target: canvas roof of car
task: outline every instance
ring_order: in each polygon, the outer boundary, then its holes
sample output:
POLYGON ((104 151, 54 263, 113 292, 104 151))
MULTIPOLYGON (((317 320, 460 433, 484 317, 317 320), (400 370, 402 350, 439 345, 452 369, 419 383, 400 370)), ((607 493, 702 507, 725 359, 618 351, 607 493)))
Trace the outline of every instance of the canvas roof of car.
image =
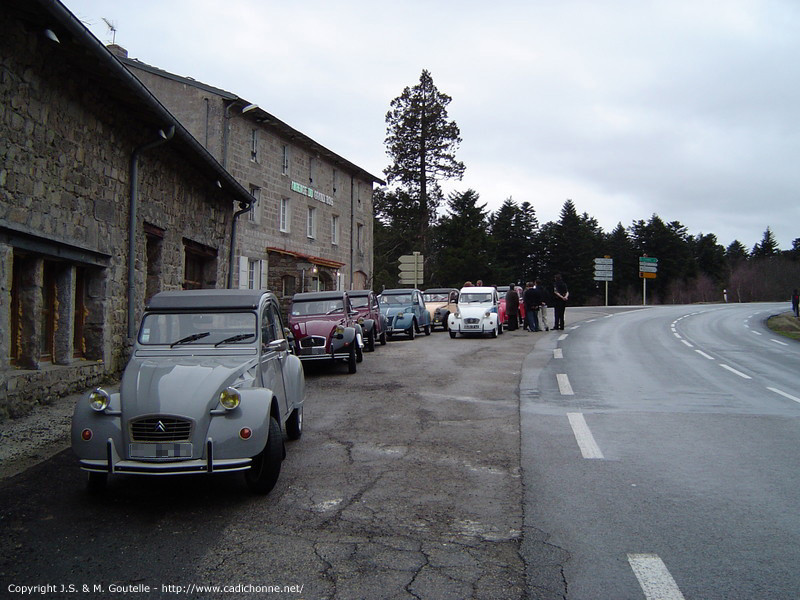
POLYGON ((454 288, 430 288, 423 291, 424 294, 431 293, 448 293, 454 291, 458 291, 458 289, 454 288))
POLYGON ((399 289, 389 289, 381 291, 381 295, 389 295, 408 294, 414 292, 416 288, 403 288, 399 289))
POLYGON ((350 290, 347 292, 349 296, 354 297, 365 297, 369 295, 371 293, 373 293, 372 290, 350 290))
POLYGON ((263 290, 225 289, 201 289, 195 290, 167 291, 156 294, 147 305, 147 310, 173 310, 186 309, 193 310, 198 309, 209 310, 232 309, 253 309, 257 308, 262 297, 267 292, 263 290))
POLYGON ((293 302, 302 301, 308 301, 328 299, 341 299, 345 292, 341 291, 325 291, 323 292, 310 292, 296 293, 292 299, 293 302))

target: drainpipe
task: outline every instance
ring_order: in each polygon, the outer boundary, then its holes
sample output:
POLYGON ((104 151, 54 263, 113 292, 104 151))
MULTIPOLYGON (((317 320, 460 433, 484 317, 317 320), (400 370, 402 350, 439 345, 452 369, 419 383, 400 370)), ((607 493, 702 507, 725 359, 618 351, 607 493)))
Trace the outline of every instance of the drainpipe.
POLYGON ((159 130, 159 138, 150 142, 145 143, 135 148, 131 156, 130 169, 129 227, 128 270, 128 338, 132 339, 135 335, 135 245, 137 225, 138 179, 138 162, 140 154, 167 142, 174 136, 175 126, 170 126, 167 131, 159 130))
POLYGON ((354 233, 355 225, 354 205, 355 197, 355 178, 351 174, 350 208, 350 244, 349 277, 349 289, 353 289, 354 264, 355 256, 354 242, 355 236, 355 231, 354 233))
POLYGON ((233 284, 233 277, 235 258, 236 230, 238 217, 245 213, 250 212, 253 208, 253 203, 249 203, 240 202, 240 210, 234 213, 231 230, 231 234, 229 256, 229 266, 227 278, 227 288, 232 290, 233 284))

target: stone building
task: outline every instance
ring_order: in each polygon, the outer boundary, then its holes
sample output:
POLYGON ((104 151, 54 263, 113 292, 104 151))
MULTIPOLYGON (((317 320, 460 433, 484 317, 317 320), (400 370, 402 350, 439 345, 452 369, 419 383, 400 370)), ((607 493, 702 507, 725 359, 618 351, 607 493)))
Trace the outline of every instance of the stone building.
POLYGON ((234 207, 249 208, 254 199, 114 55, 86 30, 83 24, 56 0, 4 0, 0 5, 0 418, 26 413, 36 404, 88 386, 123 369, 146 299, 159 290, 195 287, 225 287, 232 255, 230 241, 234 226, 234 207))
POLYGON ((268 288, 277 294, 286 306, 294 292, 339 289, 362 289, 372 286, 373 250, 373 184, 384 182, 316 142, 256 105, 233 94, 186 77, 179 76, 128 58, 124 48, 110 46, 117 56, 255 198, 255 209, 237 223, 235 264, 231 272, 231 287, 268 288))

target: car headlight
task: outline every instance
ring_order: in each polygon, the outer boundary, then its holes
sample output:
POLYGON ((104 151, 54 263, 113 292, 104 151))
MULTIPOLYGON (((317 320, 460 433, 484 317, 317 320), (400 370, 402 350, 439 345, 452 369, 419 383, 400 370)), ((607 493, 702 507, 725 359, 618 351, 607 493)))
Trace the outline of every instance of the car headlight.
POLYGON ((460 313, 457 309, 454 314, 453 312, 455 318, 458 319, 461 317, 460 313))
POLYGON ((491 316, 492 312, 490 311, 486 311, 484 315, 486 317, 484 318, 489 318, 491 316))
POLYGON ((239 391, 231 387, 228 387, 220 393, 219 400, 220 404, 227 410, 233 410, 239 406, 241 398, 239 391))
POLYGON ((334 331, 335 336, 336 335, 343 335, 345 330, 344 326, 340 325, 337 325, 334 331))
POLYGON ((364 317, 359 317, 357 321, 357 322, 359 325, 363 325, 365 321, 364 317))
POLYGON ((110 397, 108 393, 101 388, 97 388, 89 394, 88 400, 91 408, 99 413, 103 411, 110 405, 110 397))

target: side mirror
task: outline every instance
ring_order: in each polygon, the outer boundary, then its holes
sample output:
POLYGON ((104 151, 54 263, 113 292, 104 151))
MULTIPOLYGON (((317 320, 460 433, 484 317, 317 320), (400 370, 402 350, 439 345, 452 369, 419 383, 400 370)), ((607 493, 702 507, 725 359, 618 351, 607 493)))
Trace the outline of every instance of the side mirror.
POLYGON ((289 347, 288 341, 285 339, 277 339, 279 340, 274 340, 269 343, 267 348, 269 352, 270 351, 279 352, 288 351, 289 347))

